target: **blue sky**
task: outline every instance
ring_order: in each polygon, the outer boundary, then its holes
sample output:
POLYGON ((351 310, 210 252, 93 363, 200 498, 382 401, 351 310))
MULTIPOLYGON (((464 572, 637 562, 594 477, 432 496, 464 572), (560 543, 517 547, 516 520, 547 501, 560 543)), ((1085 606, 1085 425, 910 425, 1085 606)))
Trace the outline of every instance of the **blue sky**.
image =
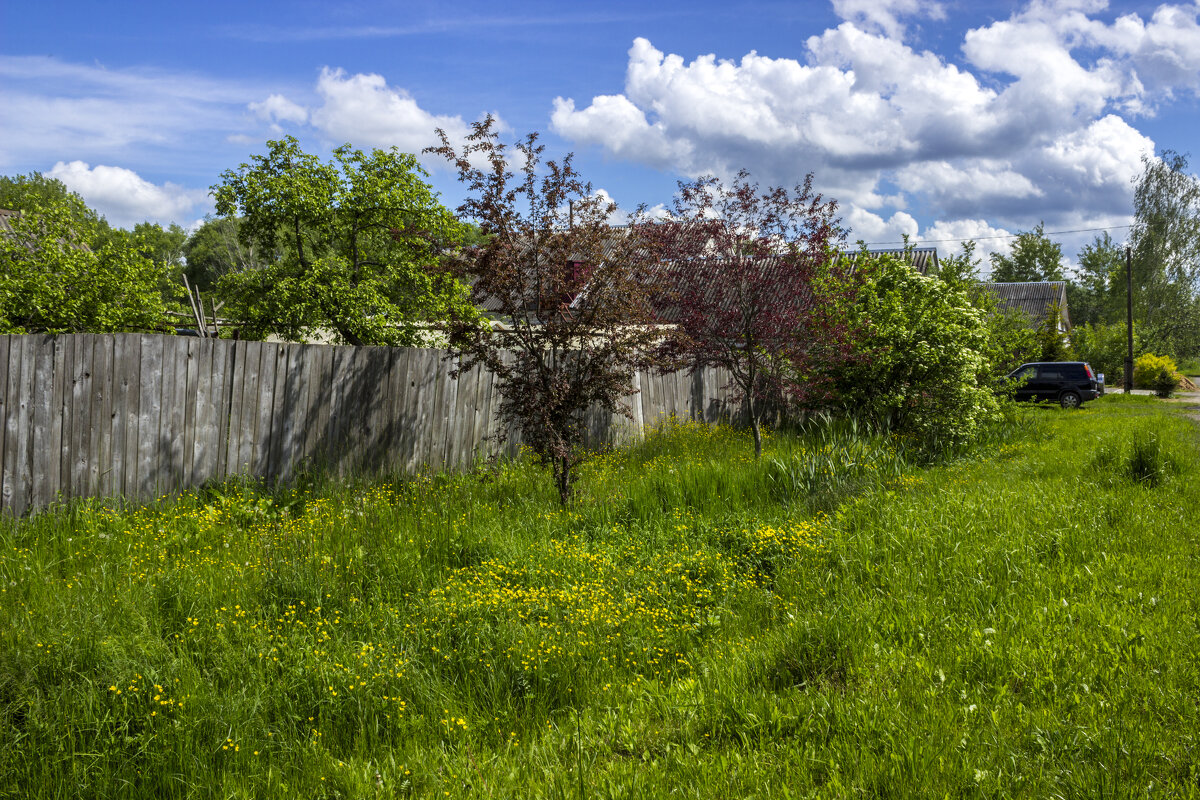
MULTIPOLYGON (((826 2, 553 3, 397 2, 19 3, 7 0, 0 12, 0 174, 40 171, 60 178, 118 225, 149 219, 191 225, 212 210, 207 188, 273 138, 289 132, 321 155, 340 143, 415 151, 432 142, 435 125, 458 137, 483 113, 494 113, 513 135, 539 130, 551 156, 574 150, 583 174, 623 206, 669 204, 677 180, 711 172, 726 176, 745 166, 764 184, 797 184, 811 170, 818 188, 838 200, 852 239, 886 244, 906 233, 926 242, 977 237, 983 253, 1006 247, 1004 236, 1045 221, 1047 231, 1108 228, 1123 241, 1141 156, 1164 148, 1192 152, 1200 122, 1200 4, 1046 0, 998 3, 957 0, 833 0, 826 2)), ((428 160, 432 183, 451 206, 462 198, 450 172, 428 160)), ((1057 235, 1071 253, 1094 233, 1057 235)))

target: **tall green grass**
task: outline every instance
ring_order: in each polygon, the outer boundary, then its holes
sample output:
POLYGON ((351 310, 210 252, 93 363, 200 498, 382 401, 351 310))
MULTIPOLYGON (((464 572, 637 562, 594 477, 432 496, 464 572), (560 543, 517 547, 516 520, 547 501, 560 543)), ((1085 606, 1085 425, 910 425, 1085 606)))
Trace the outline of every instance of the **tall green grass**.
POLYGON ((0 525, 0 797, 289 797, 1006 796, 1194 796, 1200 789, 1198 512, 1196 427, 1152 398, 1108 397, 1079 412, 1023 409, 1005 434, 971 457, 916 469, 900 443, 827 422, 799 432, 770 434, 759 462, 746 435, 729 429, 670 423, 636 446, 601 455, 583 469, 574 506, 561 510, 546 477, 525 460, 474 473, 382 481, 318 479, 280 490, 234 482, 134 510, 79 503, 0 525))

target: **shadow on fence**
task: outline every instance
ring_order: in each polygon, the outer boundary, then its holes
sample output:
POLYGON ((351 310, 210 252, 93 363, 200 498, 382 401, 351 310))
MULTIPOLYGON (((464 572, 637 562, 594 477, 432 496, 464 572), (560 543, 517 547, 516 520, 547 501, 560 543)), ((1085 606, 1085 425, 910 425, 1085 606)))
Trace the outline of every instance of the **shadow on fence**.
MULTIPOLYGON (((0 336, 0 510, 17 515, 64 498, 117 497, 142 500, 242 474, 274 482, 315 466, 341 474, 468 469, 478 458, 517 452, 519 435, 502 429, 495 415, 499 402, 492 375, 477 367, 452 380, 444 350, 264 343, 136 334, 0 336)), ((629 403, 632 421, 597 410, 587 414, 588 442, 596 446, 639 434, 667 413, 713 422, 730 416, 725 376, 711 369, 691 375, 639 373, 629 403)))

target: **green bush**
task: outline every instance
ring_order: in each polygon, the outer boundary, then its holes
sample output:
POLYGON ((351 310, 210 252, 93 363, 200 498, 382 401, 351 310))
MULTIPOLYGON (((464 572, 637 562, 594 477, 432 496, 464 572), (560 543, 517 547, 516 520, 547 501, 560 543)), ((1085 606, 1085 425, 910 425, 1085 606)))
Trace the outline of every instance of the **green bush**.
POLYGON ((95 214, 75 195, 41 201, 32 197, 11 221, 11 232, 0 236, 0 334, 45 333, 91 333, 162 330, 168 323, 161 287, 167 281, 168 266, 143 255, 150 247, 145 235, 110 230, 88 217, 95 214))
POLYGON ((1036 332, 1036 341, 1040 351, 1038 361, 1070 361, 1078 358, 1071 342, 1058 330, 1061 317, 1060 305, 1056 302, 1052 302, 1049 307, 1046 318, 1042 320, 1036 332))
POLYGON ((899 433, 918 458, 934 457, 974 443, 1002 416, 991 382, 998 371, 991 358, 993 347, 984 310, 974 307, 965 289, 919 274, 908 265, 890 257, 868 258, 864 255, 859 265, 867 281, 853 312, 867 331, 858 344, 857 359, 838 376, 838 388, 844 411, 880 429, 899 433))
POLYGON ((1181 378, 1172 359, 1166 356, 1158 356, 1148 353, 1139 357, 1134 364, 1133 378, 1135 388, 1153 389, 1159 397, 1169 397, 1178 389, 1181 382, 1181 378))
MULTIPOLYGON (((1106 374, 1107 383, 1111 385, 1123 385, 1124 363, 1128 347, 1126 327, 1124 323, 1116 324, 1098 324, 1075 327, 1071 334, 1073 347, 1079 359, 1090 363, 1095 371, 1106 374)), ((1134 342, 1134 353, 1140 352, 1142 345, 1140 339, 1135 329, 1134 342)))

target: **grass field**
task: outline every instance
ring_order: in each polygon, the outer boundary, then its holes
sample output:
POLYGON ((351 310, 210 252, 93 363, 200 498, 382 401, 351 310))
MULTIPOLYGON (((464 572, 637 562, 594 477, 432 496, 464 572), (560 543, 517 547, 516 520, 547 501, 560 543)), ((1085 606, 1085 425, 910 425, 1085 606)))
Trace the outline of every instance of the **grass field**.
POLYGON ((583 471, 575 506, 560 511, 548 477, 527 463, 397 482, 311 482, 275 492, 231 484, 131 511, 79 504, 0 524, 0 796, 9 797, 1029 797, 1190 797, 1200 788, 1200 427, 1155 398, 1108 396, 1078 412, 1023 408, 1007 432, 971 457, 923 469, 906 464, 902 446, 849 431, 770 435, 759 463, 747 435, 724 428, 669 425, 638 446, 598 457, 583 471))

